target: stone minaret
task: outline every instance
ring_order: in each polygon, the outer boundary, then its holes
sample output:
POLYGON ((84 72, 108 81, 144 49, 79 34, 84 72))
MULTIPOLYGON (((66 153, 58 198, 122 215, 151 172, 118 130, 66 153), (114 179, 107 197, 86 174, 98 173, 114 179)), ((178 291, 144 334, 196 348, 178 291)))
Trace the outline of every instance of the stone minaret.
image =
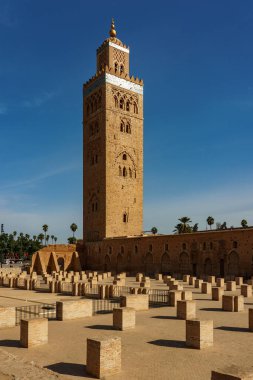
POLYGON ((138 235, 142 234, 143 212, 143 81, 129 75, 129 48, 116 37, 116 32, 113 19, 109 36, 97 50, 97 74, 84 84, 83 89, 83 176, 84 181, 83 202, 84 241, 93 241, 111 237, 138 235))

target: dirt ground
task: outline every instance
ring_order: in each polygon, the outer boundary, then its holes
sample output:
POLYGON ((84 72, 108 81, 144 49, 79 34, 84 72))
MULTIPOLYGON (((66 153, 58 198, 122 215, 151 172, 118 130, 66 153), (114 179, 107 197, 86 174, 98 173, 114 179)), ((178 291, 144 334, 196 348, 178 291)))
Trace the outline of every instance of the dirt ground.
MULTIPOLYGON (((245 311, 238 313, 225 312, 221 310, 221 302, 212 301, 210 295, 204 295, 190 286, 186 286, 185 290, 193 290, 194 298, 197 302, 197 317, 201 319, 212 319, 214 323, 214 347, 202 350, 188 349, 185 345, 185 321, 176 319, 176 308, 168 307, 153 308, 143 312, 137 312, 136 325, 134 329, 123 332, 112 330, 112 314, 106 314, 70 321, 49 321, 49 344, 35 348, 26 349, 19 346, 19 326, 0 330, 0 374, 0 380, 19 379, 64 379, 77 380, 85 378, 92 379, 86 372, 86 339, 95 337, 108 336, 120 336, 122 341, 122 372, 109 378, 116 380, 145 380, 149 379, 188 380, 211 380, 211 370, 223 369, 232 365, 253 370, 253 333, 248 331, 248 308, 253 306, 253 298, 245 299, 245 311)), ((23 305, 30 302, 51 302, 61 299, 61 295, 42 293, 4 288, 0 288, 0 305, 23 305)), ((164 288, 164 285, 156 283, 156 288, 164 288)), ((238 289, 235 293, 225 292, 227 294, 240 294, 238 289)))

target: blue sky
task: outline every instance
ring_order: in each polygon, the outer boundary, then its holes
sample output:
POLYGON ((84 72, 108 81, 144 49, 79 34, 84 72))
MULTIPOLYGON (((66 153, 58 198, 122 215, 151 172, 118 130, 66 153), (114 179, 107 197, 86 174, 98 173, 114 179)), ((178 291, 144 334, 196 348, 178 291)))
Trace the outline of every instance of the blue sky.
POLYGON ((253 151, 252 147, 253 135, 253 2, 249 0, 187 0, 146 2, 129 0, 126 6, 117 1, 51 0, 0 0, 0 161, 1 165, 0 186, 0 221, 8 232, 15 230, 33 234, 40 233, 43 223, 49 224, 49 233, 58 236, 58 242, 65 242, 70 235, 69 226, 74 221, 79 225, 78 238, 82 235, 82 84, 95 73, 96 49, 108 35, 111 17, 114 17, 119 38, 131 48, 131 73, 144 79, 144 231, 156 225, 160 233, 171 233, 179 217, 187 215, 202 228, 206 227, 205 218, 211 214, 218 222, 227 221, 228 225, 238 226, 244 217, 253 225, 253 151))

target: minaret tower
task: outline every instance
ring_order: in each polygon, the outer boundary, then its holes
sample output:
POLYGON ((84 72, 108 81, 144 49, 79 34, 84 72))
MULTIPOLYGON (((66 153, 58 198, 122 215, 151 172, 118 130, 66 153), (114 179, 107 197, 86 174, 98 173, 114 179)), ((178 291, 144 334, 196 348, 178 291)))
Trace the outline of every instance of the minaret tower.
POLYGON ((129 75, 129 48, 120 41, 117 37, 113 19, 108 37, 97 50, 97 68, 96 75, 83 85, 83 137, 84 141, 83 170, 84 188, 83 195, 84 199, 83 206, 84 241, 94 241, 112 237, 139 235, 142 233, 143 213, 143 81, 129 75))

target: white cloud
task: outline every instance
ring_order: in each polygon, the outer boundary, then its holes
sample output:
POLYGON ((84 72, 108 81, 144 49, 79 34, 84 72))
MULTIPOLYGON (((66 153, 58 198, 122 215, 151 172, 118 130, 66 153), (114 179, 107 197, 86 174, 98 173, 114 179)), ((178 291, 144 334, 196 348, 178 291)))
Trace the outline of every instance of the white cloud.
POLYGON ((66 165, 61 167, 59 167, 53 170, 50 170, 41 174, 40 175, 25 179, 17 180, 19 181, 11 182, 7 183, 0 186, 0 191, 7 189, 20 187, 23 186, 28 186, 33 185, 43 180, 69 171, 74 170, 80 167, 80 164, 73 163, 73 164, 66 165))
POLYGON ((41 95, 37 96, 32 99, 23 101, 22 104, 23 107, 28 108, 34 108, 39 107, 46 103, 58 95, 58 92, 56 91, 46 91, 48 92, 43 92, 41 95))

